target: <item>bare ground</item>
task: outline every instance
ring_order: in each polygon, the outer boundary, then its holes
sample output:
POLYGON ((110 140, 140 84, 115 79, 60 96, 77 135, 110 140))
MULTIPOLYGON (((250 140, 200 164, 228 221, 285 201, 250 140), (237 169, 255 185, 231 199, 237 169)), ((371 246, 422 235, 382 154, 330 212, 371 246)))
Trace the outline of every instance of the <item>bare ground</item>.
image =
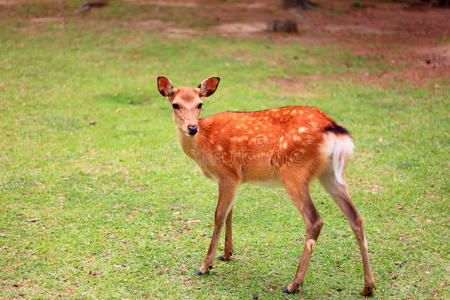
MULTIPOLYGON (((427 84, 431 80, 436 79, 449 78, 450 72, 450 53, 448 41, 450 37, 450 15, 447 9, 424 7, 417 9, 410 8, 406 3, 368 3, 367 7, 363 9, 354 8, 351 1, 318 1, 320 8, 309 11, 298 11, 301 17, 313 25, 298 20, 293 14, 280 8, 279 1, 262 0, 258 1, 241 1, 225 2, 216 0, 210 1, 196 1, 190 0, 182 2, 184 6, 199 7, 200 14, 217 17, 219 24, 209 28, 208 32, 227 37, 246 38, 267 37, 278 43, 284 43, 293 40, 308 44, 324 45, 335 44, 341 45, 352 50, 357 55, 382 58, 384 62, 391 66, 386 70, 376 74, 364 74, 353 80, 363 83, 367 82, 389 84, 400 78, 417 85, 427 84), (284 34, 270 33, 266 31, 267 20, 273 18, 289 18, 297 21, 300 34, 284 34), (396 71, 400 67, 401 71, 396 71)), ((168 0, 165 5, 181 5, 179 0, 172 1, 168 0)), ((146 0, 146 3, 160 4, 161 1, 146 0)), ((172 30, 170 24, 167 24, 168 31, 172 30)), ((143 2, 145 0, 123 0, 143 2)), ((185 34, 192 35, 192 31, 185 34)))
MULTIPOLYGON (((448 9, 442 9, 429 7, 411 8, 406 3, 364 2, 366 8, 360 9, 354 8, 351 1, 317 1, 321 6, 313 11, 297 11, 306 22, 300 20, 290 12, 281 9, 280 1, 266 0, 227 1, 213 0, 120 0, 125 4, 152 4, 158 7, 187 7, 194 9, 195 15, 186 17, 194 18, 211 17, 217 21, 215 24, 201 28, 177 27, 176 23, 154 19, 125 22, 127 26, 134 26, 163 33, 172 38, 194 38, 205 33, 236 38, 270 38, 273 42, 282 44, 291 41, 297 41, 305 44, 322 45, 341 45, 359 55, 380 58, 389 66, 385 71, 374 74, 360 74, 352 79, 357 82, 389 84, 399 79, 418 85, 428 84, 433 79, 448 79, 450 74, 450 46, 448 42, 450 37, 450 17, 448 9), (266 31, 267 21, 273 18, 287 18, 296 20, 299 28, 299 34, 287 34, 271 33, 266 31)), ((0 16, 2 15, 1 10, 11 13, 17 6, 38 2, 49 7, 49 16, 27 16, 34 24, 62 20, 61 11, 64 6, 64 0, 57 3, 53 0, 36 1, 32 0, 0 0, 0 16), (51 2, 57 7, 51 9, 51 2)))

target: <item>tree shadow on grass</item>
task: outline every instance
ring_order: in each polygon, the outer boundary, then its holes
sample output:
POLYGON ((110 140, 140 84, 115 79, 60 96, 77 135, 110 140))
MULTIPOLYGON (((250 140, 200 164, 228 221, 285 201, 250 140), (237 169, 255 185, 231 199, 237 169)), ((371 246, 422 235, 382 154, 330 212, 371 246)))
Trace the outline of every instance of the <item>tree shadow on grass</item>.
POLYGON ((135 95, 127 93, 118 93, 116 94, 101 94, 95 95, 94 94, 93 99, 100 102, 104 102, 111 103, 127 105, 146 105, 150 103, 151 96, 143 94, 135 95))

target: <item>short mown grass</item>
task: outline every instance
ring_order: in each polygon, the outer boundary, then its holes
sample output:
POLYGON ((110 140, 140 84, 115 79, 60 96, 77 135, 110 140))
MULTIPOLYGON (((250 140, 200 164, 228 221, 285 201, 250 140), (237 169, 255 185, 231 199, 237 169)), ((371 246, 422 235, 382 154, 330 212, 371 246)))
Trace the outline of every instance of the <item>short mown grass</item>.
POLYGON ((26 19, 2 18, 0 25, 0 297, 52 298, 58 296, 98 298, 252 298, 358 298, 363 285, 363 272, 356 241, 342 213, 318 184, 312 186, 313 199, 325 222, 301 293, 286 296, 280 292, 291 280, 299 261, 304 239, 303 221, 283 190, 252 186, 243 186, 233 212, 235 255, 229 263, 217 261, 210 275, 201 277, 192 276, 205 256, 212 232, 217 190, 215 183, 205 178, 179 148, 169 105, 156 91, 156 75, 166 75, 177 85, 195 86, 209 76, 219 76, 223 79, 216 94, 205 101, 203 116, 224 110, 256 110, 275 106, 298 105, 318 106, 338 122, 351 130, 356 147, 355 158, 348 168, 347 175, 353 200, 366 221, 366 231, 378 298, 448 298, 449 268, 449 183, 448 179, 449 125, 448 81, 436 82, 441 88, 417 87, 407 84, 384 87, 352 83, 348 78, 384 66, 374 58, 357 56, 340 46, 312 46, 296 43, 276 44, 265 38, 246 40, 219 37, 209 34, 189 39, 175 39, 135 26, 115 26, 109 16, 122 9, 114 5, 87 17, 72 16, 66 20, 37 24, 26 19), (293 81, 312 74, 323 74, 322 78, 305 80, 304 93, 283 93, 274 78, 286 78, 293 81))

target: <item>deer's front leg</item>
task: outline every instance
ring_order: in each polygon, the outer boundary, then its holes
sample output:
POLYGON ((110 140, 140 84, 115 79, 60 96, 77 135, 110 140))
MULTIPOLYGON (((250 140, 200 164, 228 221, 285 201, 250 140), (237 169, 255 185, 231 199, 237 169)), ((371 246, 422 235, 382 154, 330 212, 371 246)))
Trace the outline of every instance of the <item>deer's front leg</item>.
POLYGON ((208 270, 212 267, 216 252, 221 230, 226 219, 232 207, 238 186, 238 180, 226 179, 228 180, 220 180, 218 184, 219 186, 219 194, 218 201, 215 214, 215 224, 213 234, 207 254, 205 259, 200 269, 195 272, 195 275, 202 275, 208 272, 208 270))
POLYGON ((224 254, 218 258, 221 260, 224 261, 229 261, 233 253, 232 229, 232 217, 233 207, 231 207, 231 208, 226 219, 226 228, 225 241, 224 254))

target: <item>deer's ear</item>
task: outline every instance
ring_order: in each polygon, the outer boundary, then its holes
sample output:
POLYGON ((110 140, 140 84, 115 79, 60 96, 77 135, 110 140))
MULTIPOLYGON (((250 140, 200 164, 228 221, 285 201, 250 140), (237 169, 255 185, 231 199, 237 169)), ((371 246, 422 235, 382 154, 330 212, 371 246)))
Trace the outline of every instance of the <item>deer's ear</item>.
POLYGON ((172 94, 173 90, 173 85, 171 81, 167 78, 162 76, 159 76, 157 79, 157 83, 159 92, 160 92, 163 97, 168 97, 172 94))
POLYGON ((200 90, 199 96, 202 97, 208 97, 213 94, 216 90, 220 81, 220 78, 218 77, 211 77, 211 78, 204 80, 198 87, 200 90))

